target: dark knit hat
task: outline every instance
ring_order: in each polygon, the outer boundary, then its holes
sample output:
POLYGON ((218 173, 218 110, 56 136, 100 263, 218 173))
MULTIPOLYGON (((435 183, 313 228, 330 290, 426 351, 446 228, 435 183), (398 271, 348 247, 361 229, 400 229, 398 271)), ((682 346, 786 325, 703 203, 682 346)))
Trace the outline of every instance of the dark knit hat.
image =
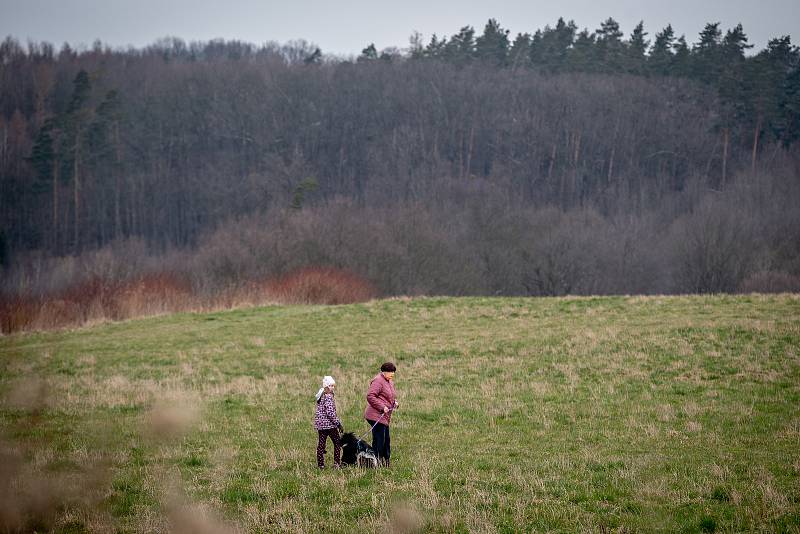
POLYGON ((381 369, 380 367, 381 372, 394 372, 396 371, 396 367, 394 363, 390 362, 386 362, 382 364, 381 369))

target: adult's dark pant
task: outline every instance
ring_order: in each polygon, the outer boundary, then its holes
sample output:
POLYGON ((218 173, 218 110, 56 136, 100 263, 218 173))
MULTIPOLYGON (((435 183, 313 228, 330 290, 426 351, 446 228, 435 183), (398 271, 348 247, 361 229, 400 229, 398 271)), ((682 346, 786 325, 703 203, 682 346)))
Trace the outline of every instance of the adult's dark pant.
POLYGON ((379 457, 388 467, 390 459, 390 433, 389 426, 379 423, 375 424, 375 421, 366 420, 371 426, 375 425, 372 429, 372 446, 379 457))

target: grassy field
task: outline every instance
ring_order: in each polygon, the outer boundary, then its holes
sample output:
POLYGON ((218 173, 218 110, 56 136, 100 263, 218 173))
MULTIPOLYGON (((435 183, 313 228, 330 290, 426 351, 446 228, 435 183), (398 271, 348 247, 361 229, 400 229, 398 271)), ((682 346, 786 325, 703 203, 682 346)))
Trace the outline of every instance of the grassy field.
POLYGON ((420 528, 428 532, 563 531, 671 532, 752 531, 800 532, 800 296, 762 296, 565 298, 561 299, 439 298, 383 300, 360 305, 268 307, 208 314, 178 314, 59 332, 0 337, 1 420, 5 458, 17 458, 2 491, 29 498, 4 504, 31 515, 47 513, 36 497, 49 487, 51 515, 37 520, 41 528, 67 532, 201 530, 286 531, 369 532, 420 528), (367 431, 362 416, 367 383, 384 360, 396 361, 400 407, 392 426, 393 465, 389 470, 316 470, 313 394, 325 373, 337 379, 337 405, 347 430, 367 431))

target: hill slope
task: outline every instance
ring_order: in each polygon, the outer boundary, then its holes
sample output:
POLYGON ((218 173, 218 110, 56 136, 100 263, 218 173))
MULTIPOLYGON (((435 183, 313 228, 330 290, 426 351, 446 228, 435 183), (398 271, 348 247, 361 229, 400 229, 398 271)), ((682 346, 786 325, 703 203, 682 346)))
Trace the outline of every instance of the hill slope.
POLYGON ((100 464, 109 466, 98 485, 81 491, 93 502, 72 502, 49 518, 57 529, 167 530, 167 522, 196 521, 208 515, 176 513, 188 501, 253 531, 308 531, 325 522, 332 531, 372 531, 388 521, 421 522, 431 531, 601 530, 698 530, 797 529, 800 522, 800 303, 796 295, 779 296, 522 299, 489 298, 388 300, 338 307, 271 307, 202 315, 184 314, 100 326, 65 332, 0 337, 1 415, 7 449, 18 452, 21 484, 32 495, 38 478, 74 487, 100 464), (393 422, 393 468, 377 472, 318 472, 314 463, 313 396, 324 373, 337 378, 337 404, 346 429, 367 431, 361 416, 367 383, 384 360, 395 360, 401 408, 393 422), (183 411, 157 408, 165 399, 177 400, 183 411), (192 422, 181 436, 180 424, 192 422))

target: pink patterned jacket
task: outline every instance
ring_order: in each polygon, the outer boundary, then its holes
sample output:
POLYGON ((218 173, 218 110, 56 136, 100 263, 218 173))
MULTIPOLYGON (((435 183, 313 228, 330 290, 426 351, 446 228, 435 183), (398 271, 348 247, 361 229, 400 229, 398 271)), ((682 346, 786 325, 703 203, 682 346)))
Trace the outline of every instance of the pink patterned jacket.
POLYGON ((333 394, 329 393, 324 393, 316 405, 316 411, 314 419, 314 427, 318 430, 324 430, 336 428, 342 424, 336 413, 336 407, 333 394))

